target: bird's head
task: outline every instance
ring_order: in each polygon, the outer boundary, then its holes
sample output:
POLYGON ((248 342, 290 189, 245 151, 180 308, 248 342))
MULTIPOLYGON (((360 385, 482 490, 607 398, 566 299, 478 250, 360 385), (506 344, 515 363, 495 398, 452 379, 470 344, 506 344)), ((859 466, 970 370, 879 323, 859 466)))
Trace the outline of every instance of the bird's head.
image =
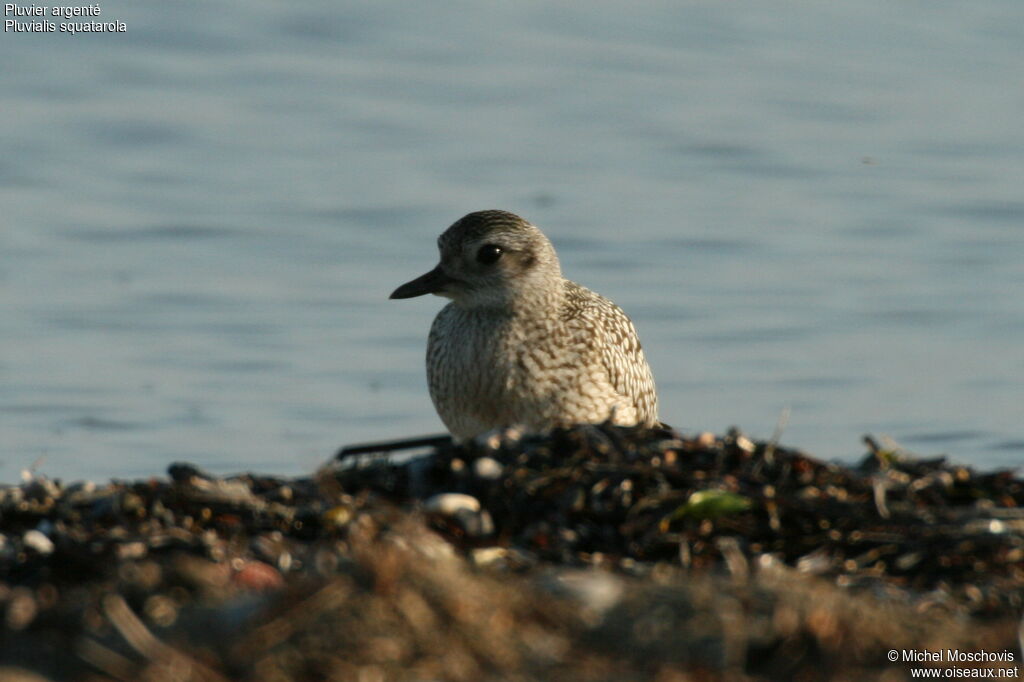
POLYGON ((470 213, 449 227, 438 239, 440 262, 435 269, 399 287, 390 295, 392 299, 415 297, 429 293, 450 298, 458 305, 467 308, 511 308, 561 290, 562 280, 558 258, 550 242, 540 230, 519 216, 505 211, 489 210, 470 213))

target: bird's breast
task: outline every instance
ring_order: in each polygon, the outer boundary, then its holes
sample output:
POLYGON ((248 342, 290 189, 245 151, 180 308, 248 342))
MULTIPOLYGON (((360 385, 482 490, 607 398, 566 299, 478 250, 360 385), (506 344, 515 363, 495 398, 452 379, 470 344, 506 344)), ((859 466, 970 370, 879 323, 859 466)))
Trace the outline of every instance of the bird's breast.
POLYGON ((446 308, 435 322, 428 345, 428 380, 432 397, 442 419, 457 436, 461 432, 477 433, 499 426, 513 424, 536 425, 548 422, 573 367, 571 347, 557 350, 560 331, 556 326, 517 318, 469 314, 446 308))

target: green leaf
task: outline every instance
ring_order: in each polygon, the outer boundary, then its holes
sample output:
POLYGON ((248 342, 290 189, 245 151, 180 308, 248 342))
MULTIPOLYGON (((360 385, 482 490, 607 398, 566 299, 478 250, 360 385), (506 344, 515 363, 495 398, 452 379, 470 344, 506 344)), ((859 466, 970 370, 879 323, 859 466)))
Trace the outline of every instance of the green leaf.
POLYGON ((667 520, 672 521, 687 517, 697 519, 713 519, 726 515, 735 514, 750 509, 752 503, 749 498, 732 492, 711 489, 692 493, 686 502, 680 506, 669 516, 667 520))

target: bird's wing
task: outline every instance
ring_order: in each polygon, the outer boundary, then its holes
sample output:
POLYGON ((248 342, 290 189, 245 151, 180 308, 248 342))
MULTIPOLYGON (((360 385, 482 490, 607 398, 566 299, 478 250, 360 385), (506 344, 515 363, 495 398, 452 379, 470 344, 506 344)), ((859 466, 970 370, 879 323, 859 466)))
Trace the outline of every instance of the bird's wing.
POLYGON ((634 326, 624 311, 612 301, 573 283, 568 290, 571 307, 576 306, 581 321, 592 327, 600 360, 607 373, 609 381, 615 391, 633 404, 640 424, 652 426, 658 423, 657 411, 657 396, 653 377, 634 326))

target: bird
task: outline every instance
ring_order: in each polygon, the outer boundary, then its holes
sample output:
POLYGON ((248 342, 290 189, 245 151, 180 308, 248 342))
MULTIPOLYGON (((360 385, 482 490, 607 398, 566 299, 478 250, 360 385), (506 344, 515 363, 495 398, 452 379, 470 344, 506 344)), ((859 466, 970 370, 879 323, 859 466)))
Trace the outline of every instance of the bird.
POLYGON ((426 366, 429 393, 439 416, 457 443, 496 429, 516 427, 532 434, 577 424, 659 425, 655 382, 632 321, 614 302, 564 277, 554 246, 538 227, 513 213, 497 209, 467 213, 438 237, 440 261, 433 270, 396 288, 390 299, 403 299, 432 294, 451 299, 433 321, 427 341, 426 366))

